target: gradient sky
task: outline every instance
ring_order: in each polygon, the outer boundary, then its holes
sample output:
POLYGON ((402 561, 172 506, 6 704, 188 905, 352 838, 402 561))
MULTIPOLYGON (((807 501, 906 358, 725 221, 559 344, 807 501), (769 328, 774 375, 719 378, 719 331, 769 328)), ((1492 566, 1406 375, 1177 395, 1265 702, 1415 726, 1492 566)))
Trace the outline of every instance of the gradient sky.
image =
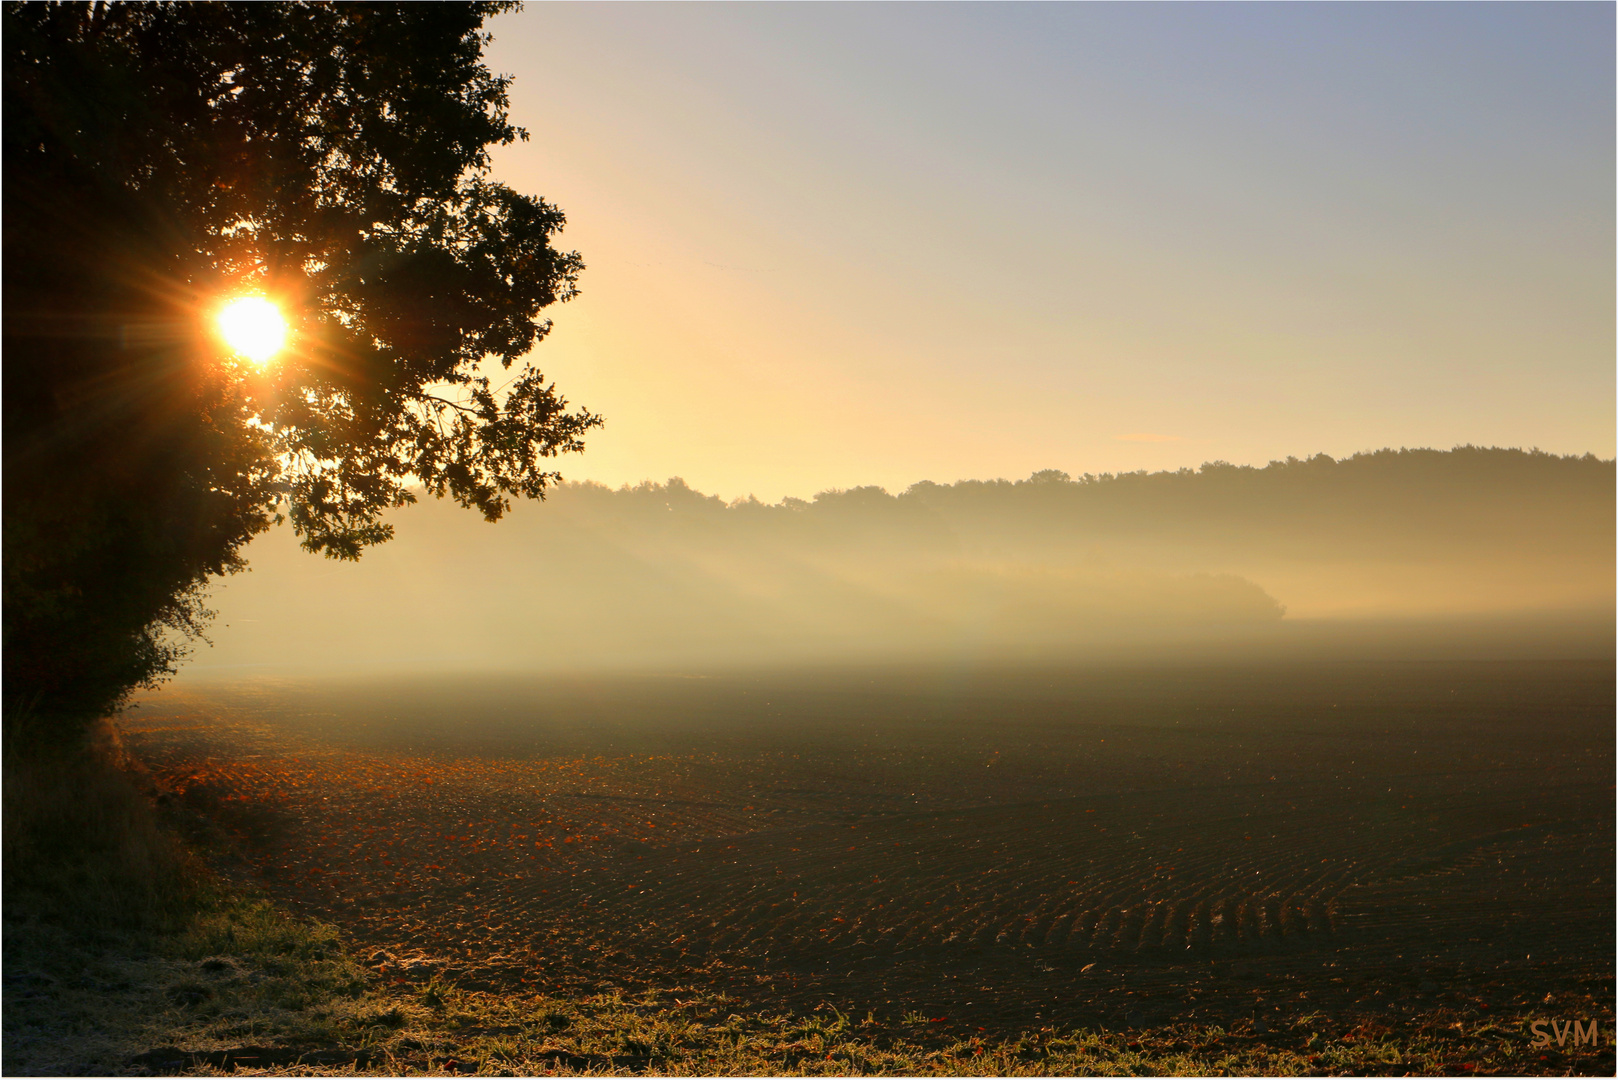
POLYGON ((491 66, 514 75, 513 115, 533 140, 497 153, 496 176, 562 206, 571 221, 562 242, 584 255, 583 296, 552 312, 557 327, 536 358, 569 398, 607 417, 585 455, 561 459, 564 475, 615 484, 680 475, 703 492, 774 500, 837 486, 1025 475, 1044 467, 1084 473, 1466 442, 1614 456, 1614 5, 1551 4, 845 5, 538 4, 492 21, 491 66))

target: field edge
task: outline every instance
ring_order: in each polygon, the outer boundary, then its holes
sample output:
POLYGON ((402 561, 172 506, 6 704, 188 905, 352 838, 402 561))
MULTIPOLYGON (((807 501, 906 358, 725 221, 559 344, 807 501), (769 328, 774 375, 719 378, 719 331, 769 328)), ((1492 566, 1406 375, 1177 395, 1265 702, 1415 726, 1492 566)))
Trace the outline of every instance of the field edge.
MULTIPOLYGON (((89 758, 8 785, 7 824, 54 820, 98 838, 51 860, 26 859, 27 837, 8 829, 3 996, 6 1075, 570 1075, 1613 1075, 1611 1023, 1593 1046, 1531 1046, 1527 1016, 1468 1023, 1440 1008, 1391 1024, 1386 1018, 1301 1015, 1272 1031, 1261 1022, 1065 1030, 1048 1026, 993 1040, 945 1017, 852 1015, 829 1001, 806 1015, 750 1011, 700 985, 667 986, 641 993, 568 994, 525 988, 507 993, 458 985, 429 971, 380 974, 365 963, 336 926, 292 916, 242 884, 230 884, 207 866, 213 853, 162 806, 141 767, 109 736, 89 758)), ((1594 1001, 1546 1002, 1547 1016, 1590 1008, 1594 1001)))

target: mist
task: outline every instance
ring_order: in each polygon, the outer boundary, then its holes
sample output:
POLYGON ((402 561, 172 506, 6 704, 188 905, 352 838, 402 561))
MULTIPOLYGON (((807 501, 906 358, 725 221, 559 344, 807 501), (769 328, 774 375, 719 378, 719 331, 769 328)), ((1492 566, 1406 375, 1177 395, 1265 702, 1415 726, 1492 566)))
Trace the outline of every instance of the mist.
POLYGON ((1072 476, 1051 469, 1017 481, 920 482, 897 494, 866 486, 772 504, 704 495, 677 479, 615 489, 592 483, 562 483, 540 504, 520 504, 495 526, 454 505, 427 499, 392 515, 397 537, 353 565, 306 555, 284 527, 256 541, 250 569, 216 588, 213 645, 199 647, 190 674, 236 676, 253 669, 286 672, 696 670, 811 664, 1280 656, 1599 656, 1612 651, 1614 576, 1614 462, 1595 458, 1463 446, 1451 451, 1405 450, 1279 461, 1259 469, 1212 462, 1192 471, 1072 476))

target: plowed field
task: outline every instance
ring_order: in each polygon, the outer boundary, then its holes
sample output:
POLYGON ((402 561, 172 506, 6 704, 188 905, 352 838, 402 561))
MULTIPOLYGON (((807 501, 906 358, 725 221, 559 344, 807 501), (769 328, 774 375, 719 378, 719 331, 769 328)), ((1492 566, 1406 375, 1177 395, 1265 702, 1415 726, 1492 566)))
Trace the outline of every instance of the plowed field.
POLYGON ((997 1030, 1043 1023, 1107 1023, 1451 1009, 1463 1016, 1587 994, 1610 1002, 1614 945, 1614 691, 1611 664, 1349 664, 1238 670, 1007 671, 966 675, 921 671, 579 681, 475 680, 334 685, 246 683, 156 694, 124 720, 130 742, 231 871, 262 885, 284 904, 343 926, 386 977, 567 988, 706 985, 759 1004, 923 1013, 946 1024, 997 1030))

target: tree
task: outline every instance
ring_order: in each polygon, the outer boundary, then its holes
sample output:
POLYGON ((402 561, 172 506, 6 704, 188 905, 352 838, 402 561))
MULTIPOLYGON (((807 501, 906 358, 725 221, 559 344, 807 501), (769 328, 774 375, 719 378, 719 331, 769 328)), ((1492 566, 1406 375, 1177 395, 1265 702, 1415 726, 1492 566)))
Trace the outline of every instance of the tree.
POLYGON ((498 519, 516 496, 540 498, 558 477, 547 459, 577 449, 599 418, 569 405, 524 357, 551 327, 538 312, 575 294, 581 258, 552 246, 565 221, 560 209, 489 179, 489 147, 528 137, 508 121, 508 81, 483 64, 484 20, 514 4, 47 4, 7 2, 4 9, 4 695, 8 743, 30 732, 65 737, 170 671, 208 618, 203 601, 208 580, 243 568, 243 546, 284 514, 310 551, 348 560, 392 535, 381 515, 412 500, 411 484, 498 519), (222 298, 244 292, 275 299, 293 324, 291 348, 262 371, 220 343, 211 318, 222 298))

